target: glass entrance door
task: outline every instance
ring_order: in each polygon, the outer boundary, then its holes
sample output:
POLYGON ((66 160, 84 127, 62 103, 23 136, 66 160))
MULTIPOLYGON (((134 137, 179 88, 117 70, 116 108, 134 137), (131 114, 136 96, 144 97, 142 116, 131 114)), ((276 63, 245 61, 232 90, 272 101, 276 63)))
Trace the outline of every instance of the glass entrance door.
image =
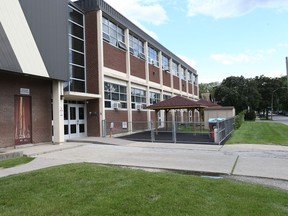
POLYGON ((77 138, 86 136, 86 121, 85 108, 85 104, 64 104, 64 125, 65 139, 72 138, 77 138))

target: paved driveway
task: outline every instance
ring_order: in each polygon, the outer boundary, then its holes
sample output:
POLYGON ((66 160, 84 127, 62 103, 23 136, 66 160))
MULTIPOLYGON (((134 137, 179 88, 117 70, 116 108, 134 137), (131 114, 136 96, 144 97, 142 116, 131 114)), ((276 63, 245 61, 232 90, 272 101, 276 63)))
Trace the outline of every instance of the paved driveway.
POLYGON ((112 138, 88 138, 81 143, 67 143, 60 145, 41 145, 33 146, 17 150, 22 150, 24 154, 37 157, 32 163, 13 168, 0 170, 0 177, 62 164, 85 162, 103 164, 109 164, 123 166, 127 166, 158 169, 177 170, 201 173, 207 175, 213 175, 218 174, 248 176, 288 180, 288 147, 263 145, 227 145, 223 146, 175 144, 161 143, 152 143, 128 141, 112 138))

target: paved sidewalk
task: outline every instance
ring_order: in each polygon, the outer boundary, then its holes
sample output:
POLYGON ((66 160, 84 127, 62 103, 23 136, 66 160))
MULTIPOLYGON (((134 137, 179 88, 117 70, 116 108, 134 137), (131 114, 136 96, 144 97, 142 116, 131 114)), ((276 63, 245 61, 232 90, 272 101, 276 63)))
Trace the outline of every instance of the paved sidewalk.
POLYGON ((91 137, 74 141, 78 142, 69 142, 59 145, 48 144, 27 146, 16 149, 6 149, 6 151, 23 151, 24 155, 36 157, 35 160, 27 164, 7 169, 0 170, 0 177, 8 176, 14 174, 30 171, 63 164, 87 162, 91 163, 106 164, 147 168, 173 170, 180 170, 190 172, 201 173, 207 175, 230 175, 249 176, 265 178, 278 179, 288 181, 288 147, 267 145, 224 145, 226 146, 211 145, 156 143, 128 141, 114 138, 107 138, 91 137))

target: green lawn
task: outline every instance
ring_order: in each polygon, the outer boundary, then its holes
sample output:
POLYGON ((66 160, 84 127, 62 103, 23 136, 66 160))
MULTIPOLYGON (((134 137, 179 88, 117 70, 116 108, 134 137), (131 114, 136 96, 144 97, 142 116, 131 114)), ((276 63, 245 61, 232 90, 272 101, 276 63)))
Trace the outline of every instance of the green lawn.
POLYGON ((9 215, 89 215, 144 215, 165 215, 169 216, 186 215, 216 215, 230 215, 237 216, 250 215, 257 216, 274 215, 281 216, 288 215, 288 192, 262 186, 243 183, 225 179, 211 179, 174 173, 154 173, 124 168, 101 166, 90 164, 74 164, 50 168, 0 179, 0 216, 9 215))
POLYGON ((0 163, 0 168, 8 168, 23 164, 31 162, 34 158, 28 157, 17 157, 19 158, 15 158, 6 160, 1 160, 0 163))
POLYGON ((228 144, 235 144, 239 143, 244 144, 272 144, 287 145, 288 147, 288 125, 280 124, 282 123, 264 122, 244 122, 241 127, 237 130, 233 132, 231 138, 225 143, 228 144))

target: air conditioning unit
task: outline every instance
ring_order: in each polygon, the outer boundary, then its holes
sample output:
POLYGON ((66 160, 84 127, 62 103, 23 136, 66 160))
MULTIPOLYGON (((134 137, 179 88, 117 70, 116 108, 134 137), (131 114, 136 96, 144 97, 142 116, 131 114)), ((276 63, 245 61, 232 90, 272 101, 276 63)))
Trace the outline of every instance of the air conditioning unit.
POLYGON ((118 39, 117 45, 118 43, 118 47, 124 50, 127 50, 126 44, 123 42, 119 40, 118 39))
POLYGON ((103 38, 106 42, 110 42, 110 35, 104 32, 103 33, 103 38))
POLYGON ((164 66, 162 67, 163 71, 168 72, 169 71, 169 67, 168 66, 164 66))
POLYGON ((136 108, 138 111, 142 110, 142 104, 136 104, 136 108))
POLYGON ((145 54, 141 53, 138 54, 138 55, 141 59, 146 60, 145 54))
POLYGON ((134 55, 134 49, 131 47, 129 47, 129 50, 130 54, 134 55))
POLYGON ((113 104, 113 108, 116 110, 118 110, 122 108, 122 106, 120 102, 114 102, 113 104))

